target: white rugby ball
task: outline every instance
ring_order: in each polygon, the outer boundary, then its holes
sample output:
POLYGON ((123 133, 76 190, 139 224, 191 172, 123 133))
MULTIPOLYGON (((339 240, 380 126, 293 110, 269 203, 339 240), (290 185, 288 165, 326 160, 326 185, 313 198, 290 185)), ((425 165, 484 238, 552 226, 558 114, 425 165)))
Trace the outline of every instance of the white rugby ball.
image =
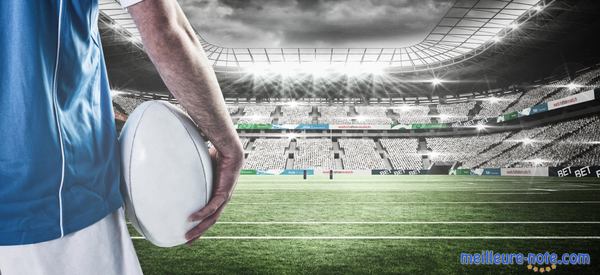
POLYGON ((123 179, 121 189, 124 197, 126 215, 138 232, 155 245, 161 247, 172 247, 186 243, 185 234, 199 222, 188 222, 188 217, 205 206, 211 198, 213 180, 212 165, 207 146, 191 119, 181 110, 165 101, 148 101, 137 107, 126 121, 119 138, 121 151, 123 179))

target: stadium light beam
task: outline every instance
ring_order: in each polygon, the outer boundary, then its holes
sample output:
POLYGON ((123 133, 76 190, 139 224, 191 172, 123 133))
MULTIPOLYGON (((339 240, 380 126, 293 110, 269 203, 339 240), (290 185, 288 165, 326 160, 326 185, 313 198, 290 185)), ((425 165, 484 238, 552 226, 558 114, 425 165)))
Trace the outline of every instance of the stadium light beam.
POLYGON ((535 142, 533 141, 535 140, 533 140, 529 138, 526 138, 522 140, 522 143, 525 145, 530 145, 535 142))
POLYGON ((433 86, 437 86, 443 83, 443 80, 436 77, 430 80, 430 82, 431 82, 433 86))
POLYGON ((569 83, 566 87, 571 91, 575 90, 581 87, 582 86, 575 83, 569 83))
POLYGON ((478 131, 483 131, 487 129, 486 125, 482 124, 480 124, 476 125, 477 132, 478 131))

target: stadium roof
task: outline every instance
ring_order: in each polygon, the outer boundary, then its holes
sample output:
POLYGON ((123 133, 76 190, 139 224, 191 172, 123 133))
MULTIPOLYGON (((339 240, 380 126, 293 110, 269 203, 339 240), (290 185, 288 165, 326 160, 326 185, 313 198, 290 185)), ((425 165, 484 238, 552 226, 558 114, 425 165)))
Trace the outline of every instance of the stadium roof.
MULTIPOLYGON (((199 34, 200 39, 209 59, 217 72, 237 72, 249 69, 288 68, 312 68, 316 67, 349 68, 360 66, 373 66, 395 72, 411 72, 437 69, 463 62, 484 52, 505 36, 518 29, 520 25, 532 18, 547 6, 552 4, 555 0, 457 0, 423 41, 411 46, 395 48, 231 48, 220 45, 215 45, 207 41, 199 34)), ((100 10, 111 20, 110 24, 132 42, 141 46, 140 35, 128 13, 120 7, 116 0, 100 0, 100 10)))

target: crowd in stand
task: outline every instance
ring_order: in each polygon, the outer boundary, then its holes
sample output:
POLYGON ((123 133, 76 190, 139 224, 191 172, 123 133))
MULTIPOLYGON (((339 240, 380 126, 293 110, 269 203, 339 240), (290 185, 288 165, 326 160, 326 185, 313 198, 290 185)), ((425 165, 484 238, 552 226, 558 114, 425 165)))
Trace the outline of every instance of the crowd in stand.
POLYGON ((120 108, 124 111, 126 115, 129 115, 134 109, 145 101, 146 100, 144 100, 140 98, 124 96, 113 96, 113 104, 119 107, 114 109, 116 109, 120 108))
POLYGON ((486 118, 494 118, 502 115, 505 109, 522 95, 522 92, 518 92, 500 97, 492 97, 481 100, 480 111, 475 117, 479 119, 486 118))
POLYGON ((290 139, 268 138, 256 139, 252 144, 253 150, 246 149, 249 153, 244 165, 244 169, 285 169, 288 157, 285 153, 286 148, 288 148, 290 139))
POLYGON ((319 106, 318 109, 320 116, 318 119, 318 122, 324 124, 352 124, 352 118, 349 117, 349 111, 350 111, 348 106, 319 106))
POLYGON ((506 132, 494 134, 464 137, 427 138, 426 140, 428 148, 430 149, 429 158, 432 162, 453 162, 457 161, 462 162, 462 167, 474 167, 479 159, 479 156, 482 152, 505 139, 510 133, 506 132))
POLYGON ((240 124, 271 124, 272 120, 271 116, 277 107, 273 105, 246 105, 243 109, 244 116, 240 117, 237 123, 240 124))
POLYGON ((324 170, 335 169, 334 158, 332 147, 332 143, 331 139, 318 138, 314 139, 297 139, 296 144, 296 148, 297 150, 294 157, 294 162, 293 169, 322 169, 324 170))
POLYGON ((484 167, 522 167, 545 166, 556 166, 567 161, 576 154, 585 149, 579 149, 575 150, 576 145, 570 146, 570 148, 576 151, 570 152, 561 151, 567 149, 570 145, 564 145, 574 142, 581 143, 577 141, 581 133, 583 140, 597 140, 595 135, 586 131, 594 132, 595 124, 597 121, 597 117, 586 118, 563 122, 530 130, 526 130, 533 134, 525 138, 514 136, 503 142, 515 144, 510 149, 498 155, 485 163, 484 167), (582 132, 584 127, 592 127, 582 132))
POLYGON ((546 166, 552 166, 571 165, 570 160, 579 155, 585 152, 597 144, 596 142, 600 140, 600 131, 598 131, 598 117, 591 117, 574 121, 568 124, 558 124, 552 127, 548 130, 544 132, 543 138, 553 139, 550 145, 532 155, 524 161, 520 161, 516 166, 521 167, 546 166))
POLYGON ((468 120, 469 118, 468 116, 470 111, 475 107, 476 103, 475 101, 468 101, 468 102, 448 104, 443 104, 437 105, 437 109, 439 114, 440 122, 445 123, 450 123, 464 121, 468 120))
POLYGON ((418 153, 418 140, 415 138, 386 138, 379 140, 382 146, 387 153, 390 163, 394 169, 413 170, 419 170, 423 168, 422 159, 422 155, 418 153))
POLYGON ((392 111, 397 115, 396 120, 398 124, 404 124, 406 125, 416 123, 431 123, 431 118, 429 117, 430 107, 425 105, 402 105, 404 106, 391 107, 392 111))
POLYGON ((312 110, 312 106, 286 106, 281 107, 282 116, 279 118, 278 123, 281 124, 313 124, 313 119, 311 116, 312 110))
POLYGON ((338 142, 341 149, 343 150, 342 161, 343 168, 347 170, 358 170, 381 169, 385 169, 387 168, 379 154, 376 150, 376 144, 373 139, 339 139, 338 142))
POLYGON ((393 122, 391 118, 387 117, 387 107, 363 106, 356 106, 355 109, 359 117, 355 117, 354 124, 382 125, 391 125, 393 122))

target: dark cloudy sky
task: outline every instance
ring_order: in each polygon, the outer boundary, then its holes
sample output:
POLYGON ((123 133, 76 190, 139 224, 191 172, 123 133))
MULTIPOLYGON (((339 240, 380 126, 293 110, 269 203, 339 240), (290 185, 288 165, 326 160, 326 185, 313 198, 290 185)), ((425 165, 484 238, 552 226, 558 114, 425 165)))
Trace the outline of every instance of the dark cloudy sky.
POLYGON ((405 46, 419 42, 431 31, 452 4, 452 0, 178 0, 196 30, 212 43, 229 47, 396 47, 405 46))

